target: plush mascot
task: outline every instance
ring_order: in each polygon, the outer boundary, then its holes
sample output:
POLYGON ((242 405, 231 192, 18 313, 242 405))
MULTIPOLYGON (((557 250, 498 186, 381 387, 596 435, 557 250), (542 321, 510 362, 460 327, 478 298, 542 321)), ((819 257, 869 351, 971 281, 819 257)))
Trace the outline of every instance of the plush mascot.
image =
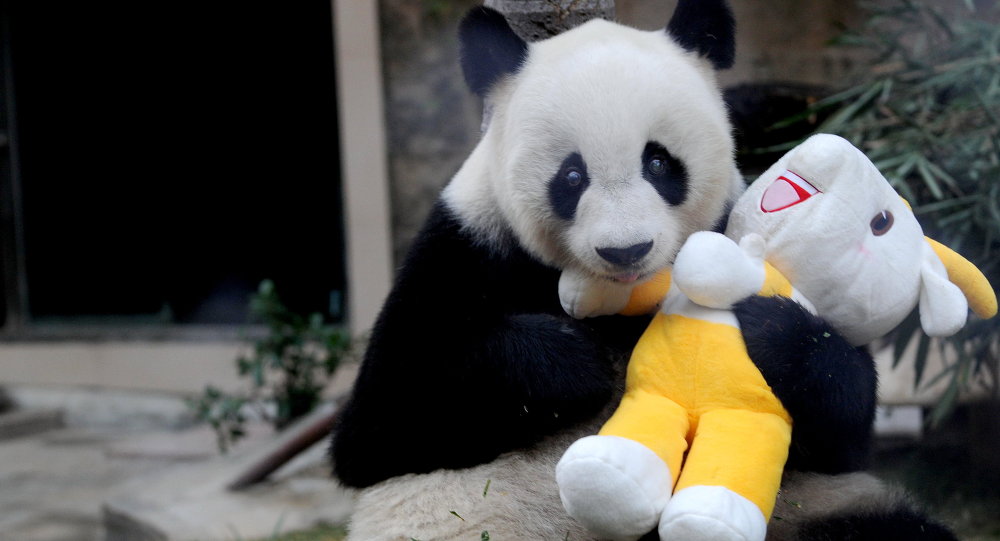
POLYGON ((637 345, 629 365, 626 393, 618 409, 598 434, 574 442, 557 467, 557 479, 566 510, 596 532, 615 539, 637 538, 658 522, 660 539, 762 541, 774 506, 791 439, 792 419, 747 354, 732 306, 751 295, 780 295, 795 300, 833 324, 853 346, 863 346, 893 329, 919 305, 921 325, 929 336, 949 336, 964 326, 969 307, 982 318, 995 316, 998 302, 987 280, 972 264, 943 245, 924 236, 914 214, 862 152, 840 137, 817 134, 788 153, 754 183, 733 209, 726 235, 704 231, 691 236, 679 252, 672 273, 673 282, 659 313, 637 345))

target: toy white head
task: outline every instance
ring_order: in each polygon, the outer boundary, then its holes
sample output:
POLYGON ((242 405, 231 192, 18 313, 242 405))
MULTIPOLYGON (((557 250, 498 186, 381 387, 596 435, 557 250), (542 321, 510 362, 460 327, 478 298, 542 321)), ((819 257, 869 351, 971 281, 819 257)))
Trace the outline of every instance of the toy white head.
POLYGON ((756 180, 733 209, 726 235, 737 240, 749 233, 759 233, 765 240, 765 258, 811 301, 819 313, 855 345, 866 344, 892 330, 919 304, 921 326, 931 336, 951 335, 965 324, 970 299, 976 312, 988 318, 996 312, 996 299, 986 279, 968 262, 945 247, 926 238, 909 207, 862 152, 840 137, 823 134, 814 136, 788 153, 756 180), (969 274, 969 266, 974 271, 968 280, 949 280, 949 275, 969 274))
POLYGON ((711 228, 743 188, 734 163, 730 127, 712 69, 732 63, 732 17, 724 1, 682 0, 667 31, 641 31, 597 19, 555 37, 528 45, 519 39, 498 13, 477 7, 462 24, 463 67, 471 87, 489 102, 491 115, 482 141, 445 191, 445 200, 479 236, 499 244, 513 235, 523 247, 546 264, 624 283, 641 279, 670 264, 682 241, 693 231, 711 228))

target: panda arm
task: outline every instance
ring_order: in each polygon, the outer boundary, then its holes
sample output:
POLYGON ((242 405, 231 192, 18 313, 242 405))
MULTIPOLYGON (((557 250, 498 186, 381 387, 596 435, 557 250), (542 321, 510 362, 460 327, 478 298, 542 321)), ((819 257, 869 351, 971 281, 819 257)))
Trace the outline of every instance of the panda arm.
POLYGON ((342 412, 331 448, 336 474, 347 486, 366 486, 400 474, 428 472, 438 468, 459 468, 487 462, 503 452, 534 443, 557 428, 596 414, 610 399, 615 378, 613 368, 590 328, 562 314, 556 291, 558 271, 542 266, 515 247, 502 253, 476 245, 444 205, 439 203, 416 241, 376 322, 352 396, 342 412))
POLYGON ((841 473, 863 469, 866 465, 871 443, 871 432, 875 413, 877 378, 873 359, 867 349, 851 345, 824 321, 810 313, 797 303, 786 298, 753 296, 736 304, 733 309, 739 321, 749 355, 793 419, 792 443, 788 463, 790 469, 828 473, 841 473))

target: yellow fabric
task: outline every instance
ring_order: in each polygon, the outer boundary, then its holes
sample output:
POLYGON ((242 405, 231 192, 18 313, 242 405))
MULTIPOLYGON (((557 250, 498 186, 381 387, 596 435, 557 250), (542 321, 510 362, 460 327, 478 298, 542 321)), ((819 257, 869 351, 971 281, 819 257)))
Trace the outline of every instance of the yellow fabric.
POLYGON ((944 264, 950 281, 959 287, 968 300, 970 308, 980 317, 986 319, 990 318, 997 314, 998 307, 996 296, 988 280, 974 264, 946 246, 928 237, 924 237, 944 264))
POLYGON ((667 462, 677 489, 697 485, 724 486, 756 503, 766 518, 770 517, 790 442, 791 419, 747 354, 739 329, 729 325, 704 321, 675 314, 660 313, 654 319, 636 346, 628 367, 625 396, 617 411, 601 430, 600 434, 622 436, 642 443, 667 462))
POLYGON ((656 311, 669 290, 671 282, 670 268, 661 271, 645 282, 638 285, 633 289, 627 305, 620 313, 627 316, 646 315, 656 311))
POLYGON ((762 296, 776 296, 791 297, 793 288, 789 280, 774 267, 769 263, 764 261, 765 271, 765 281, 759 293, 762 296))
POLYGON ((686 459, 680 478, 676 484, 675 492, 693 486, 724 486, 745 497, 756 505, 764 515, 765 520, 769 520, 773 511, 790 443, 791 430, 789 424, 778 415, 735 409, 717 409, 703 414, 686 459), (719 465, 740 465, 743 467, 719 467, 719 465))

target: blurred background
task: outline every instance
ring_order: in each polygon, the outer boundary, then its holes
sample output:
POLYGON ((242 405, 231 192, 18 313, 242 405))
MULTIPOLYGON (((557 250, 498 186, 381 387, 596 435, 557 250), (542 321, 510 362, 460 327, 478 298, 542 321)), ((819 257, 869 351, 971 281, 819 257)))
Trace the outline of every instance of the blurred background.
MULTIPOLYGON (((9 0, 0 3, 0 251, 0 411, 55 411, 58 427, 184 428, 197 419, 217 423, 214 432, 231 436, 244 429, 233 414, 254 400, 272 401, 259 417, 271 421, 280 416, 275 391, 264 375, 280 378, 303 342, 318 352, 307 366, 323 375, 300 385, 321 398, 337 397, 350 385, 354 359, 389 287, 393 273, 440 190, 478 141, 482 105, 465 88, 458 63, 456 27, 472 0, 297 0, 293 2, 60 2, 9 0), (273 340, 291 332, 298 345, 273 340)), ((750 180, 797 141, 817 130, 841 133, 865 150, 916 208, 928 232, 972 258, 998 285, 1000 224, 1000 34, 995 0, 731 0, 738 26, 736 66, 719 74, 736 128, 740 166, 750 180)), ((930 343, 910 325, 880 347, 882 454, 899 467, 885 473, 928 488, 927 499, 949 508, 970 539, 1000 539, 1000 525, 980 517, 1000 515, 1000 492, 985 487, 969 499, 957 488, 972 483, 927 456, 980 472, 1000 472, 1000 370, 996 323, 977 322, 951 343, 930 343)), ((616 0, 614 17, 622 23, 649 30, 663 28, 673 9, 673 0, 616 0)), ((576 3, 549 2, 562 11, 576 3)))

